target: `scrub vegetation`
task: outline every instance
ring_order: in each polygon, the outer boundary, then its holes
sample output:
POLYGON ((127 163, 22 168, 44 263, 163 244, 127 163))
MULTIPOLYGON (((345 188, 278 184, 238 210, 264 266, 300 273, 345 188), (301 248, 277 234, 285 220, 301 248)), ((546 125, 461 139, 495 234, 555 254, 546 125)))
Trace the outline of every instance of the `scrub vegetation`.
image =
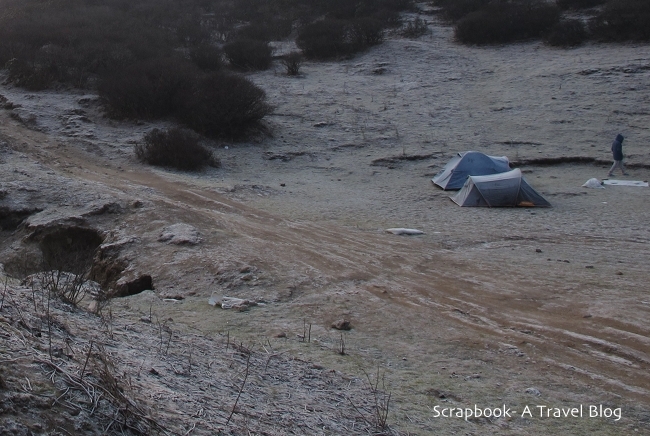
POLYGON ((539 0, 434 0, 435 4, 440 7, 443 17, 455 25, 455 37, 460 43, 477 45, 498 44, 537 39, 542 39, 551 46, 568 47, 578 45, 590 39, 602 42, 627 41, 650 41, 650 2, 642 0, 558 0, 554 2, 539 0), (581 12, 585 19, 561 18, 564 11, 581 12))

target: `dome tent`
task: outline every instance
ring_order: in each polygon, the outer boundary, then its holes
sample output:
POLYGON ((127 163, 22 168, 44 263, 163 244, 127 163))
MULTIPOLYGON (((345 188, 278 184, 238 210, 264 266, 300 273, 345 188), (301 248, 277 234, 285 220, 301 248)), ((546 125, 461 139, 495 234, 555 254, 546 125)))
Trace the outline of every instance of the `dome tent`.
POLYGON ((444 190, 454 190, 462 188, 468 176, 473 175, 479 176, 495 174, 510 171, 509 162, 507 157, 489 156, 483 153, 472 151, 468 151, 460 153, 449 161, 442 170, 432 179, 433 183, 439 186, 444 190))
POLYGON ((504 173, 482 176, 469 176, 461 190, 455 195, 450 198, 456 203, 461 206, 478 207, 530 207, 534 206, 541 207, 550 207, 550 203, 545 199, 530 186, 523 177, 520 169, 515 169, 504 173))

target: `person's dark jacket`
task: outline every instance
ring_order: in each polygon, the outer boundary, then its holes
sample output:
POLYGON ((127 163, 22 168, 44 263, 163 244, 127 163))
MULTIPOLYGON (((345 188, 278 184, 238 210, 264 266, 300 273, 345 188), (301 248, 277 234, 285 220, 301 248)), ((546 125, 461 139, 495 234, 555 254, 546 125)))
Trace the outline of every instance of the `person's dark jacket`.
POLYGON ((624 139, 623 135, 619 134, 618 134, 616 138, 612 144, 611 149, 613 154, 613 158, 615 161, 619 161, 623 160, 622 143, 624 139))

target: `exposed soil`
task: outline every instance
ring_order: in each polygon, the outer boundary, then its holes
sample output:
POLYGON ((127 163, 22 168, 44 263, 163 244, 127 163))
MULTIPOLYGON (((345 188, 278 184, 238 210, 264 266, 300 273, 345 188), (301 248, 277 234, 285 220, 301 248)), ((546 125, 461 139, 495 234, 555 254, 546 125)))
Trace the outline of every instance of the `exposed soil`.
MULTIPOLYGON (((554 50, 537 43, 478 48, 455 45, 449 28, 432 21, 432 34, 415 40, 394 37, 365 54, 341 63, 304 63, 300 77, 284 76, 282 66, 249 77, 265 90, 276 111, 267 121, 273 136, 246 143, 213 144, 223 167, 192 175, 147 167, 134 160, 133 144, 158 123, 123 123, 104 119, 96 97, 69 92, 29 93, 3 85, 0 91, 15 108, 0 112, 0 205, 11 225, 2 232, 1 261, 18 271, 39 253, 25 236, 56 226, 96 229, 103 238, 105 282, 120 285, 150 274, 155 290, 113 300, 100 317, 57 305, 55 318, 67 326, 52 332, 57 364, 78 378, 91 340, 102 344, 127 392, 157 424, 146 420, 135 423, 153 432, 158 424, 174 434, 366 434, 378 430, 375 412, 390 392, 386 432, 409 434, 554 434, 589 435, 650 434, 650 299, 646 298, 649 260, 648 188, 610 186, 601 190, 581 188, 585 180, 607 176, 611 140, 621 131, 631 180, 649 180, 650 170, 650 53, 643 44, 590 45, 570 50, 554 50), (460 208, 429 181, 457 151, 476 150, 517 161, 530 184, 553 204, 549 209, 460 208), (475 406, 517 410, 511 418, 452 419, 435 417, 435 407, 475 406), (217 295, 257 302, 246 311, 216 309, 207 301, 217 295), (586 408, 583 418, 540 417, 536 406, 586 408), (175 243, 161 235, 180 222, 190 227, 192 243, 175 243), (587 416, 588 406, 621 408, 621 419, 587 416), (385 233, 390 226, 420 229, 425 235, 408 237, 385 233), (341 319, 351 322, 349 332, 330 328, 341 319), (365 374, 374 382, 380 373, 376 400, 365 374), (534 416, 521 416, 526 405, 534 416)), ((112 421, 82 410, 83 396, 50 406, 65 390, 60 371, 52 385, 48 337, 31 289, 9 280, 11 298, 0 311, 3 407, 0 428, 10 434, 75 433, 54 417, 78 409, 74 422, 88 434, 102 432, 112 421), (40 337, 31 336, 36 320, 21 320, 18 309, 40 320, 40 337), (28 408, 17 406, 27 394, 28 408)), ((120 410, 119 402, 102 405, 105 416, 120 410)), ((89 382, 100 384, 100 372, 89 373, 89 382)))

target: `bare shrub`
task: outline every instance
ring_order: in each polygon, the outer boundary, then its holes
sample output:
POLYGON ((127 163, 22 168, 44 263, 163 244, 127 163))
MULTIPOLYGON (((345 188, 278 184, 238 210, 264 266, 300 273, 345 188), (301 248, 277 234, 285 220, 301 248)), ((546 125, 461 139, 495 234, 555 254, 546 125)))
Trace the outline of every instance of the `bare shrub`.
POLYGON ((95 230, 83 228, 64 228, 45 235, 40 243, 43 258, 42 272, 37 275, 42 287, 52 295, 59 297, 62 301, 76 306, 84 297, 86 293, 86 285, 93 262, 94 256, 102 240, 95 230))
POLYGON ((264 70, 270 67, 272 60, 272 50, 267 41, 262 41, 251 39, 240 39, 226 44, 223 48, 226 58, 234 68, 245 70, 264 70))
POLYGON ((610 0, 605 6, 599 15, 595 18, 590 27, 592 35, 596 38, 603 41, 622 41, 629 40, 650 41, 650 3, 646 0, 610 0))
POLYGON ((421 36, 425 35, 429 33, 429 29, 426 21, 418 16, 414 19, 407 22, 404 26, 401 31, 402 36, 409 38, 417 38, 421 36))
POLYGON ((580 45, 587 39, 587 32, 583 23, 581 20, 572 19, 570 20, 563 20, 554 26, 546 37, 546 43, 552 46, 563 47, 568 47, 580 45))
POLYGON ((546 31, 558 22, 560 14, 557 6, 541 2, 526 3, 518 2, 514 3, 499 3, 491 4, 484 9, 468 14, 456 23, 455 34, 458 41, 468 44, 486 44, 503 43, 540 37, 546 31))
POLYGON ((286 67, 287 75, 291 76, 295 76, 299 75, 300 71, 300 67, 302 63, 303 57, 300 52, 292 52, 282 57, 282 64, 286 67))
POLYGON ((262 118, 272 111, 271 106, 267 104, 265 92, 246 78, 234 75, 215 73, 203 78, 195 83, 192 92, 188 94, 181 111, 178 116, 185 125, 202 134, 211 137, 237 137, 245 135, 250 129, 258 125, 262 118))
POLYGON ((200 169, 207 165, 218 166, 218 161, 213 158, 211 151, 204 146, 200 144, 200 139, 197 135, 190 131, 178 128, 175 128, 164 131, 155 129, 146 134, 143 139, 143 143, 140 143, 135 146, 135 151, 137 158, 141 161, 151 165, 176 168, 177 169, 189 171, 200 169))

